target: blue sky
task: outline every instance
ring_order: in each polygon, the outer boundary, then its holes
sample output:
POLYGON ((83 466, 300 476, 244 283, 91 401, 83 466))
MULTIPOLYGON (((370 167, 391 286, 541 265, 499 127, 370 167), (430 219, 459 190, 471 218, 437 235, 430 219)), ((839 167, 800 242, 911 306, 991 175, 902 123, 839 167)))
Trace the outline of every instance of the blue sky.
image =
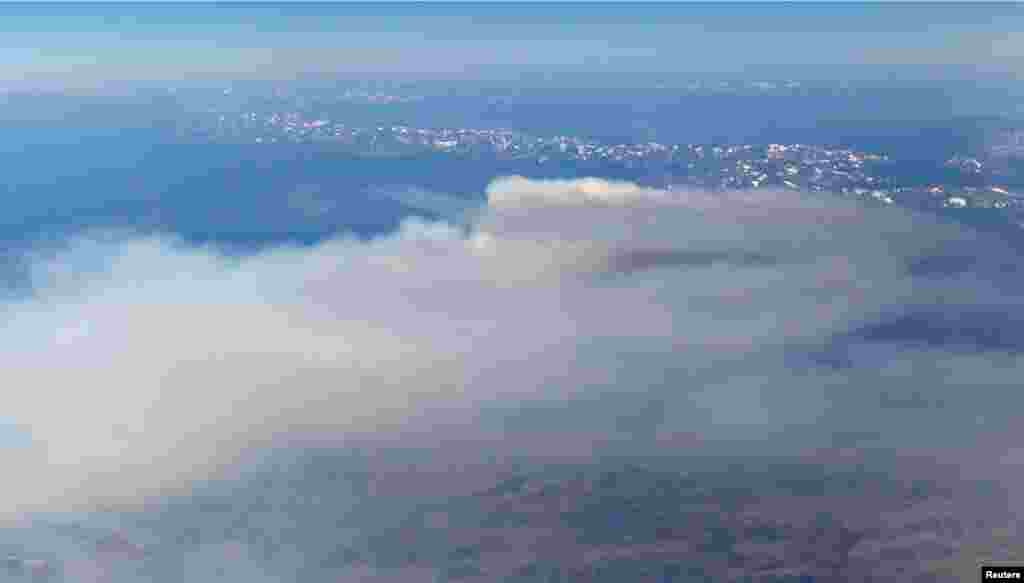
POLYGON ((1010 4, 840 4, 836 3, 596 4, 401 3, 389 2, 370 4, 261 3, 257 4, 126 4, 47 3, 0 5, 0 81, 7 83, 60 82, 71 84, 108 80, 172 80, 202 75, 283 79, 299 73, 476 75, 489 68, 568 68, 587 71, 732 72, 755 66, 923 65, 969 67, 986 71, 1017 72, 1024 55, 1024 7, 1010 4))

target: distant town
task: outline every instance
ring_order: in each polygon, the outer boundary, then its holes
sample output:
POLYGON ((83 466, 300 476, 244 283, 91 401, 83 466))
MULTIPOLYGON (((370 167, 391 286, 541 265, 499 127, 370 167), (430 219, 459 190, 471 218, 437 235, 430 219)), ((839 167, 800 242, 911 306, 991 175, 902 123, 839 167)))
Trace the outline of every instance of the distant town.
POLYGON ((354 155, 395 157, 434 154, 474 159, 516 160, 538 165, 573 165, 631 171, 665 187, 690 186, 720 190, 762 188, 768 187, 833 192, 867 199, 880 204, 896 204, 933 209, 988 208, 1024 211, 1024 196, 997 182, 998 174, 990 172, 984 157, 954 156, 941 165, 945 175, 932 184, 902 185, 892 170, 900 163, 883 153, 865 152, 846 148, 804 144, 743 144, 733 145, 671 144, 655 142, 611 143, 570 135, 537 136, 509 129, 431 128, 390 125, 355 127, 338 120, 312 117, 299 112, 230 114, 211 112, 177 129, 180 139, 253 144, 317 144, 354 155))

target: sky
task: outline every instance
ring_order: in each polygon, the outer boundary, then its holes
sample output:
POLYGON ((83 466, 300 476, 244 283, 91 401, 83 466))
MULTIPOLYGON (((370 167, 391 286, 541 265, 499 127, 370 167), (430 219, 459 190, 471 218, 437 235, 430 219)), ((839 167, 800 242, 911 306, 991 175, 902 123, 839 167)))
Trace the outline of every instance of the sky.
POLYGON ((498 71, 541 70, 739 73, 759 66, 828 68, 855 65, 953 67, 1016 74, 1024 57, 1024 8, 1013 4, 959 4, 717 3, 713 4, 447 3, 408 4, 390 2, 371 4, 262 3, 258 4, 107 4, 73 3, 4 4, 0 9, 0 81, 9 84, 94 84, 112 80, 175 80, 207 76, 277 79, 303 74, 335 74, 436 75, 473 78, 498 71))

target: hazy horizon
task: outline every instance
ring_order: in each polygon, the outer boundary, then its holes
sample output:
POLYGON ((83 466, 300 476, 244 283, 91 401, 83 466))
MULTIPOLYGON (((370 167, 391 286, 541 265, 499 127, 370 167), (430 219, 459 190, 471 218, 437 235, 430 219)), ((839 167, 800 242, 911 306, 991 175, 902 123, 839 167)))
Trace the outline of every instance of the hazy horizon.
POLYGON ((116 81, 170 81, 219 77, 286 80, 301 75, 355 75, 441 76, 468 79, 513 75, 525 71, 569 71, 582 73, 733 74, 768 70, 840 77, 868 69, 876 78, 907 73, 926 76, 1017 75, 1024 61, 1024 8, 1014 4, 942 3, 923 8, 921 4, 760 3, 648 4, 404 3, 328 3, 207 4, 93 3, 6 4, 0 7, 0 83, 12 87, 81 87, 116 81))

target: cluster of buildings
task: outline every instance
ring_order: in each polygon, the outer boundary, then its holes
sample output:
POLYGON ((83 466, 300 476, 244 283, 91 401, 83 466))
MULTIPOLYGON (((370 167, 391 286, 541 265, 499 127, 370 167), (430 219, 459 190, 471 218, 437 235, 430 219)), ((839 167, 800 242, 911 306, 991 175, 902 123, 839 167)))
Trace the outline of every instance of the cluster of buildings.
MULTIPOLYGON (((632 143, 609 143, 580 136, 562 135, 540 137, 509 129, 427 128, 398 125, 354 127, 328 119, 312 118, 297 112, 262 114, 250 113, 231 116, 220 115, 211 123, 189 129, 192 135, 220 141, 271 144, 327 143, 354 154, 385 155, 433 154, 462 156, 474 159, 510 159, 539 164, 585 163, 592 172, 594 164, 630 170, 636 175, 652 177, 664 186, 689 185, 712 189, 741 189, 771 187, 834 192, 871 199, 883 204, 895 204, 952 209, 974 207, 1005 209, 1024 208, 1023 200, 1002 186, 898 185, 884 170, 894 162, 884 155, 845 148, 832 148, 809 144, 725 145, 668 144, 652 141, 632 143)), ((985 171, 985 164, 976 158, 959 156, 947 160, 944 167, 975 178, 985 171)))
POLYGON ((972 174, 981 174, 984 168, 984 163, 976 158, 964 156, 954 156, 944 163, 945 167, 958 170, 965 173, 972 174))

